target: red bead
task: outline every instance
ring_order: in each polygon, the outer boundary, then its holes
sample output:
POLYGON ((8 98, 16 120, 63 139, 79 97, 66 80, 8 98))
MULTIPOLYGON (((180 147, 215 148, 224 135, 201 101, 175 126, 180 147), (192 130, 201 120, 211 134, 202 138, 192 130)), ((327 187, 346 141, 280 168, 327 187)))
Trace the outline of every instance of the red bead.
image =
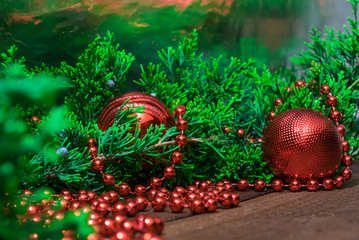
POLYGON ((337 188, 341 188, 344 187, 345 182, 345 178, 342 176, 336 176, 334 180, 335 182, 335 184, 337 188))
POLYGON ((135 216, 139 211, 139 209, 136 202, 135 201, 131 199, 132 200, 128 200, 126 203, 127 215, 130 217, 135 216))
POLYGON ((161 179, 160 179, 156 177, 152 177, 150 182, 150 186, 155 189, 157 189, 161 187, 162 183, 161 179))
POLYGON ((305 82, 301 80, 299 80, 295 83, 294 88, 302 88, 300 87, 305 86, 305 82))
POLYGON ((267 119, 270 121, 272 121, 273 120, 275 116, 275 112, 271 112, 267 115, 267 119))
POLYGON ((86 194, 82 194, 78 195, 77 199, 80 201, 88 201, 89 199, 88 195, 86 194))
POLYGON ((348 167, 352 165, 353 163, 353 158, 351 156, 345 155, 347 156, 344 156, 342 161, 343 161, 344 164, 348 167))
POLYGON ((96 206, 96 211, 103 216, 107 215, 107 214, 109 211, 111 209, 109 204, 105 202, 99 202, 96 206))
POLYGON ((103 235, 109 235, 114 233, 115 231, 115 222, 110 218, 106 218, 103 222, 101 226, 100 231, 103 235))
POLYGON ((172 152, 171 156, 171 160, 173 164, 177 165, 180 164, 183 160, 183 154, 181 152, 177 151, 173 152, 172 152))
POLYGON ((184 207, 184 203, 182 199, 178 198, 173 198, 170 202, 170 207, 173 212, 178 213, 183 211, 184 207))
POLYGON ((234 190, 234 186, 230 183, 228 183, 224 185, 225 189, 230 192, 233 192, 234 190))
POLYGON ((319 184, 317 180, 313 179, 309 179, 307 182, 307 190, 310 191, 314 191, 318 190, 319 186, 319 184))
POLYGON ((324 94, 329 94, 331 91, 331 87, 327 85, 322 85, 320 88, 321 93, 324 94))
POLYGON ((89 148, 89 149, 91 157, 95 158, 97 156, 98 152, 98 148, 96 146, 92 146, 90 147, 89 148))
POLYGON ((91 146, 96 146, 97 145, 96 140, 95 138, 92 138, 88 140, 88 145, 91 146))
POLYGON ((96 158, 93 160, 92 160, 91 164, 91 168, 95 171, 102 171, 104 167, 104 163, 103 160, 96 158))
POLYGON ((138 185, 136 186, 135 187, 135 191, 134 189, 136 196, 145 196, 146 194, 146 187, 142 185, 138 185))
POLYGON ((178 119, 176 123, 176 127, 179 131, 186 130, 188 127, 188 121, 184 119, 180 119, 179 120, 178 119))
POLYGON ((67 194, 71 195, 71 191, 67 189, 63 189, 60 193, 60 195, 64 195, 67 194))
POLYGON ((292 89, 291 87, 286 87, 285 89, 285 93, 286 91, 288 98, 290 96, 292 89))
POLYGON ((221 204, 223 206, 228 207, 226 206, 231 206, 232 204, 232 194, 227 192, 222 192, 224 193, 221 193, 219 200, 219 201, 221 204))
POLYGON ((282 99, 278 98, 277 98, 274 103, 275 106, 279 106, 280 104, 284 104, 283 103, 282 99))
POLYGON ((210 212, 215 212, 217 210, 218 206, 218 201, 214 198, 209 198, 205 200, 205 206, 207 211, 210 212))
POLYGON ((233 207, 237 207, 239 205, 240 201, 240 195, 235 193, 233 193, 231 194, 232 202, 231 206, 233 207))
POLYGON ((350 149, 350 143, 349 142, 344 140, 342 143, 343 149, 344 152, 348 152, 350 149))
MULTIPOLYGON (((116 232, 114 236, 112 236, 110 240, 130 240, 132 239, 132 235, 129 234, 122 230, 117 232, 116 232)), ((97 239, 96 237, 95 239, 97 239)))
POLYGON ((153 207, 155 211, 160 211, 164 210, 164 209, 166 205, 166 200, 163 198, 159 197, 155 197, 153 201, 152 202, 152 207, 153 207))
POLYGON ((127 233, 133 235, 135 232, 134 226, 132 221, 127 219, 127 220, 122 221, 120 224, 119 228, 122 229, 127 233))
POLYGON ((186 202, 186 203, 190 205, 194 200, 199 198, 197 194, 193 193, 188 193, 185 200, 186 202))
POLYGON ((27 208, 27 213, 32 215, 37 213, 40 212, 40 208, 38 206, 34 205, 29 205, 27 208))
POLYGON ((110 191, 108 192, 110 197, 111 198, 110 203, 114 203, 118 201, 119 199, 119 193, 116 193, 118 192, 111 190, 113 191, 110 191))
POLYGON ((31 117, 30 121, 33 122, 38 121, 36 122, 41 123, 40 119, 38 118, 40 117, 34 116, 32 117, 31 117))
POLYGON ((88 191, 87 196, 88 194, 89 200, 95 199, 97 196, 97 195, 94 191, 88 191))
POLYGON ((334 111, 332 110, 330 114, 331 119, 336 122, 339 122, 342 118, 342 114, 338 111, 334 110, 334 111))
POLYGON ((26 189, 22 191, 21 196, 30 196, 32 193, 32 191, 28 189, 26 189))
POLYGON ((95 213, 91 213, 89 218, 88 220, 88 224, 91 226, 98 224, 101 220, 102 219, 100 214, 93 212, 95 213))
POLYGON ((127 215, 127 209, 125 204, 121 203, 116 203, 116 204, 112 206, 112 213, 115 215, 127 215))
POLYGON ((238 186, 238 190, 241 191, 247 191, 249 189, 249 185, 248 181, 244 179, 240 179, 237 184, 238 186))
POLYGON ((178 186, 179 187, 174 187, 176 188, 172 191, 175 192, 176 192, 182 195, 183 198, 186 193, 187 192, 185 188, 178 186))
POLYGON ((120 196, 126 196, 130 194, 131 189, 129 185, 127 183, 123 182, 118 186, 118 192, 120 196))
POLYGON ((209 186, 207 182, 201 182, 198 187, 200 187, 198 188, 202 191, 206 191, 207 190, 209 186))
POLYGON ((175 139, 176 143, 181 147, 184 147, 187 143, 187 137, 185 135, 181 134, 179 135, 177 135, 175 139))
POLYGON ((171 167, 166 167, 164 170, 164 177, 168 179, 172 179, 174 178, 176 174, 175 170, 171 167))
POLYGON ((142 196, 140 196, 136 198, 136 203, 138 207, 138 210, 141 211, 145 210, 148 204, 148 200, 144 197, 142 196))
POLYGON ((337 97, 329 95, 330 96, 327 96, 326 100, 329 106, 334 107, 338 104, 338 100, 337 97))
POLYGON ((266 182, 262 180, 256 180, 254 184, 254 190, 257 191, 264 191, 264 190, 266 186, 266 182))
POLYGON ((283 184, 282 180, 278 179, 276 179, 272 181, 271 186, 272 187, 274 191, 281 191, 283 188, 283 184))
POLYGON ((323 180, 323 186, 325 190, 330 190, 334 189, 335 185, 334 181, 331 179, 327 178, 323 180))
POLYGON ((345 135, 346 131, 346 130, 345 126, 341 125, 338 125, 337 128, 339 132, 342 137, 345 135))
POLYGON ((186 106, 182 105, 179 105, 174 111, 174 115, 177 119, 184 116, 187 110, 186 106))
POLYGON ((233 130, 227 127, 222 127, 222 132, 225 134, 227 134, 231 132, 233 130))
POLYGON ((151 201, 153 200, 156 193, 157 193, 158 189, 150 189, 147 193, 147 198, 150 202, 151 201))
POLYGON ((289 187, 292 192, 295 192, 300 190, 301 189, 301 185, 300 181, 296 180, 298 179, 294 179, 290 181, 289 187))
POLYGON ((195 199, 190 205, 190 209, 192 212, 193 213, 198 214, 203 212, 205 208, 203 201, 198 199, 195 199))
POLYGON ((115 181, 115 179, 113 175, 111 174, 104 174, 103 178, 103 182, 105 186, 110 186, 114 185, 115 181))
POLYGON ((240 139, 243 139, 245 131, 244 129, 238 129, 237 134, 240 139))
POLYGON ((351 179, 352 175, 352 171, 348 168, 344 168, 341 172, 342 177, 343 176, 346 181, 351 179))
POLYGON ((157 191, 154 197, 154 198, 158 197, 163 198, 167 200, 169 196, 168 195, 166 192, 163 192, 159 190, 160 191, 157 191))

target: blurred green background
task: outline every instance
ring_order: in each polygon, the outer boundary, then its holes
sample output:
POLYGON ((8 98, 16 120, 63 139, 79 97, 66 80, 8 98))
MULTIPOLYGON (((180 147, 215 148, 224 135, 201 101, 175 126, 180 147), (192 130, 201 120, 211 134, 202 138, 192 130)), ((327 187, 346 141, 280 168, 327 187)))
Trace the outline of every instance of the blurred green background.
POLYGON ((272 69, 289 65, 288 58, 304 48, 304 41, 308 39, 308 33, 311 27, 322 29, 326 25, 340 29, 346 21, 346 17, 351 15, 350 5, 346 1, 328 0, 141 0, 84 0, 80 1, 70 0, 0 0, 0 51, 3 52, 14 43, 19 48, 18 55, 26 57, 28 65, 33 66, 44 62, 49 65, 57 66, 62 61, 74 63, 77 57, 98 34, 103 35, 108 31, 114 32, 117 40, 127 52, 132 52, 136 58, 129 76, 129 80, 138 79, 139 64, 146 64, 151 61, 158 62, 157 50, 173 45, 184 36, 189 34, 195 27, 199 32, 199 46, 205 57, 224 55, 226 60, 230 56, 237 56, 244 60, 251 58, 256 59, 258 64, 266 63, 272 69))

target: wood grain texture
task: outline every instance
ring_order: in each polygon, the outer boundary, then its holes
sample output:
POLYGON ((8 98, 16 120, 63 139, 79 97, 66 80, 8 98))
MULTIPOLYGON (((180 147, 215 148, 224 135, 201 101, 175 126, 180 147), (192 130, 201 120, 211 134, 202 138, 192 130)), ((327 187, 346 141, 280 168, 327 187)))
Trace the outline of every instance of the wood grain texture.
POLYGON ((163 238, 168 240, 177 239, 185 240, 188 239, 239 239, 243 240, 268 239, 313 239, 317 240, 340 239, 359 239, 359 161, 353 166, 353 179, 346 183, 345 188, 337 190, 312 192, 304 191, 294 193, 286 191, 270 194, 241 203, 238 208, 225 210, 210 214, 202 214, 166 223, 163 238))

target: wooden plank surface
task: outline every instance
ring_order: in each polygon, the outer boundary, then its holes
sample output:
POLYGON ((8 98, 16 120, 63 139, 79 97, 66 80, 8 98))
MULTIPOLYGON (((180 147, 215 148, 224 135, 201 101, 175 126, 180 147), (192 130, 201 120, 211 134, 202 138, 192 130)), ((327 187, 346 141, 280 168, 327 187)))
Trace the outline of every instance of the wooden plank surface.
MULTIPOLYGON (((166 223, 162 237, 167 240, 178 239, 184 240, 189 239, 233 239, 250 240, 259 239, 263 240, 268 239, 310 239, 321 240, 336 239, 341 240, 348 239, 359 240, 359 163, 358 161, 353 168, 353 178, 347 182, 345 188, 331 191, 326 191, 322 190, 315 192, 302 191, 293 193, 288 191, 269 194, 246 201, 241 203, 238 208, 222 210, 211 214, 201 214, 173 221, 166 223)), ((160 213, 159 216, 164 217, 160 213)))

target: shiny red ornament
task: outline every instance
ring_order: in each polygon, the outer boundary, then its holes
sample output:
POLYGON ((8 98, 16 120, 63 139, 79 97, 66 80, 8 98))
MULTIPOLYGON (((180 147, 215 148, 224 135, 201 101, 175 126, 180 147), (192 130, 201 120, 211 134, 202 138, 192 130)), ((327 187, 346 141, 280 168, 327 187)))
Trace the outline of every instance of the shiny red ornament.
POLYGON ((347 156, 344 156, 342 161, 343 161, 344 164, 348 167, 352 165, 353 163, 353 158, 351 156, 345 155, 347 156))
POLYGON ((323 186, 325 190, 330 190, 334 189, 335 185, 335 183, 332 179, 328 178, 327 178, 323 180, 323 186))
POLYGON ((176 143, 181 147, 183 147, 187 144, 187 140, 188 141, 186 136, 182 134, 180 134, 176 136, 175 139, 176 143))
POLYGON ((328 97, 327 95, 326 102, 327 102, 329 106, 334 107, 338 104, 338 100, 337 97, 329 95, 328 97))
POLYGON ((104 163, 103 160, 96 158, 95 159, 91 161, 91 168, 95 171, 102 171, 104 167, 104 163))
POLYGON ((227 134, 231 132, 233 130, 227 127, 222 127, 222 132, 225 134, 227 134))
POLYGON ((41 120, 38 118, 40 117, 34 116, 33 117, 32 116, 30 120, 31 122, 35 122, 35 121, 39 123, 41 123, 41 120))
POLYGON ((118 192, 120 196, 126 196, 130 194, 131 189, 129 185, 127 183, 123 182, 118 186, 118 192))
POLYGON ((236 193, 233 193, 231 194, 232 202, 231 206, 233 207, 237 207, 240 203, 240 195, 236 193))
MULTIPOLYGON (((122 109, 128 109, 132 104, 136 107, 140 106, 144 106, 145 108, 142 113, 134 113, 133 115, 137 116, 140 131, 139 138, 143 138, 147 134, 147 130, 151 124, 159 126, 163 123, 167 130, 175 125, 174 120, 172 115, 168 108, 159 100, 151 95, 139 92, 131 92, 121 95, 107 104, 100 114, 97 122, 98 126, 101 131, 107 131, 109 127, 113 125, 115 117, 120 107, 129 99, 122 109)), ((136 124, 130 132, 134 133, 136 124)))
POLYGON ((248 181, 244 179, 240 179, 237 184, 239 192, 240 191, 247 191, 249 189, 249 185, 248 181))
POLYGON ((244 129, 238 129, 237 134, 240 139, 243 139, 245 131, 244 129))
POLYGON ((294 88, 302 88, 300 87, 305 86, 305 82, 301 80, 299 80, 295 83, 294 88))
POLYGON ((137 196, 139 197, 136 197, 136 203, 138 207, 138 210, 141 211, 145 210, 148 205, 148 201, 145 197, 141 196, 137 196))
POLYGON ((196 199, 199 199, 198 195, 194 193, 188 193, 185 200, 187 204, 191 205, 190 204, 196 199))
POLYGON ((164 170, 164 177, 168 179, 170 179, 174 178, 176 174, 175 170, 171 167, 166 167, 164 170))
POLYGON ((282 99, 278 98, 277 98, 274 103, 275 106, 279 106, 280 104, 284 104, 283 103, 282 99))
POLYGON ((121 222, 119 228, 124 230, 127 233, 133 235, 135 232, 135 230, 133 222, 130 220, 125 220, 121 222))
POLYGON ((344 168, 341 172, 341 176, 343 176, 346 181, 350 180, 352 176, 352 171, 348 168, 344 168))
POLYGON ((182 105, 179 105, 179 107, 178 105, 174 111, 174 116, 178 119, 184 116, 187 110, 186 106, 182 105))
POLYGON ((210 212, 215 212, 217 210, 218 206, 218 201, 214 198, 209 198, 205 200, 205 206, 207 211, 210 212))
POLYGON ((104 174, 103 177, 103 182, 105 186, 110 186, 114 185, 115 181, 115 179, 113 175, 114 174, 104 174))
POLYGON ((282 180, 278 179, 276 179, 272 181, 271 186, 274 191, 281 191, 283 188, 283 184, 282 180))
POLYGON ((183 211, 184 207, 184 203, 182 199, 178 198, 173 198, 170 202, 170 208, 172 211, 173 212, 178 213, 183 211))
POLYGON ((159 197, 155 197, 153 201, 152 202, 152 207, 153 207, 155 211, 163 211, 165 209, 166 205, 166 200, 163 198, 159 197))
POLYGON ((162 183, 161 179, 160 179, 156 177, 152 177, 150 181, 150 186, 155 189, 157 189, 161 187, 162 185, 162 183))
POLYGON ((276 113, 275 115, 275 112, 271 112, 267 115, 267 119, 270 121, 272 121, 275 117, 276 113))
POLYGON ((232 194, 227 192, 224 192, 220 194, 219 203, 220 201, 221 205, 226 207, 231 206, 233 201, 232 200, 232 194))
POLYGON ((331 176, 339 166, 341 162, 343 149, 341 137, 334 124, 325 116, 313 109, 298 108, 286 111, 277 116, 274 120, 269 123, 263 135, 263 141, 262 145, 263 157, 275 176, 288 182, 291 179, 295 178, 304 183, 311 178, 316 179, 322 179, 331 176))
POLYGON ((308 180, 306 186, 307 184, 307 190, 310 191, 314 191, 318 190, 319 186, 319 184, 317 180, 313 179, 310 179, 308 180))
POLYGON ((226 190, 226 191, 231 192, 235 191, 234 190, 234 187, 232 183, 228 183, 224 185, 224 186, 226 190))
POLYGON ((32 215, 37 213, 41 211, 39 210, 41 210, 39 206, 35 205, 29 205, 27 208, 27 213, 32 215))
POLYGON ((123 203, 116 203, 116 204, 112 206, 112 213, 115 215, 127 215, 127 209, 125 204, 123 203))
POLYGON ((190 205, 190 209, 192 212, 193 213, 198 214, 203 212, 205 208, 203 201, 198 199, 195 199, 190 205))
POLYGON ((117 231, 114 236, 112 236, 110 240, 132 240, 132 235, 128 233, 124 232, 126 231, 120 230, 122 231, 117 231))
POLYGON ((177 151, 173 152, 172 151, 171 158, 171 162, 176 165, 180 164, 183 160, 183 154, 181 152, 177 151))
POLYGON ((115 222, 110 218, 106 218, 101 225, 100 231, 102 234, 107 236, 115 232, 115 222))
POLYGON ((145 196, 146 194, 146 187, 142 185, 136 185, 134 191, 137 197, 138 196, 145 196))
POLYGON ((108 193, 110 197, 111 198, 110 203, 114 203, 118 201, 119 199, 119 193, 118 193, 115 191, 112 190, 108 192, 108 193))
POLYGON ((139 211, 139 209, 137 203, 133 200, 128 200, 126 203, 127 215, 130 217, 135 216, 139 211))
POLYGON ((178 186, 176 187, 175 187, 173 191, 181 194, 182 196, 183 198, 184 196, 187 192, 185 188, 178 186))
POLYGON ((61 189, 60 195, 63 195, 67 194, 71 195, 71 191, 67 189, 63 189, 62 191, 61 189))
POLYGON ((86 202, 87 200, 88 202, 89 198, 87 194, 80 194, 79 196, 78 194, 77 200, 86 202))
POLYGON ((93 191, 88 191, 87 194, 89 198, 89 200, 95 199, 97 196, 97 194, 93 191))
POLYGON ((334 179, 335 185, 337 188, 341 188, 344 187, 345 182, 345 178, 342 176, 336 176, 334 179))
POLYGON ((292 180, 291 180, 289 184, 289 188, 292 192, 296 192, 300 190, 301 188, 301 182, 299 180, 295 179, 294 179, 292 180))
POLYGON ((322 85, 320 88, 320 92, 323 94, 329 94, 331 91, 331 87, 327 85, 322 85))
POLYGON ((179 119, 178 121, 177 119, 176 125, 175 123, 177 130, 181 131, 184 130, 186 130, 188 127, 188 121, 184 119, 179 119))
POLYGON ((337 128, 337 129, 342 137, 345 135, 346 131, 346 127, 342 125, 338 125, 337 128))
POLYGON ((32 193, 33 192, 29 189, 24 189, 21 194, 21 196, 30 196, 32 193))
POLYGON ((98 148, 95 146, 91 146, 92 147, 89 147, 88 151, 89 149, 90 153, 91 157, 93 158, 97 157, 98 153, 98 148))
POLYGON ((260 192, 260 191, 264 191, 266 186, 266 182, 262 180, 256 180, 254 184, 254 190, 260 192))
POLYGON ((156 194, 158 190, 159 189, 153 189, 153 188, 149 190, 146 195, 147 195, 147 199, 150 201, 151 201, 155 198, 154 197, 156 194))
POLYGON ((330 114, 330 117, 333 121, 338 122, 342 119, 342 115, 339 111, 333 110, 332 110, 330 114))
POLYGON ((343 151, 346 152, 350 151, 350 143, 349 142, 344 140, 342 143, 343 147, 343 151))
POLYGON ((207 182, 201 182, 198 187, 201 191, 206 191, 207 190, 209 186, 207 182))

